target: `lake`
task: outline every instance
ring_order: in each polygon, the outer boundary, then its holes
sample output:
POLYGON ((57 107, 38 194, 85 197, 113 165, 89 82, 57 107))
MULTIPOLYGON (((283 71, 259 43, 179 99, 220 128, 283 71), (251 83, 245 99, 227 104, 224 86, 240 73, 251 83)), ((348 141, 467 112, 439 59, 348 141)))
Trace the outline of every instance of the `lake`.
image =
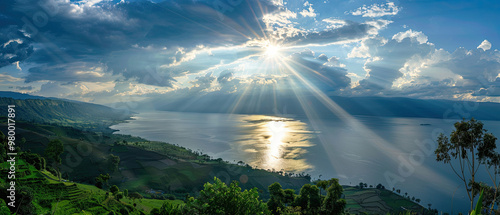
MULTIPOLYGON (((349 116, 342 119, 312 119, 287 116, 283 117, 256 115, 175 112, 156 111, 137 114, 134 119, 111 127, 118 130, 117 134, 128 134, 156 141, 162 141, 186 147, 196 151, 200 151, 213 157, 235 162, 241 161, 258 168, 280 171, 311 174, 313 178, 328 179, 332 177, 340 178, 340 184, 355 185, 361 182, 376 186, 379 182, 388 189, 401 189, 401 193, 421 199, 424 206, 431 202, 433 208, 450 212, 452 207, 454 213, 467 211, 469 207, 467 196, 463 186, 448 165, 435 161, 434 151, 437 146, 436 140, 439 133, 449 135, 456 120, 449 120, 425 118, 399 118, 356 116, 349 116)), ((489 132, 500 138, 500 121, 482 121, 489 132)), ((489 182, 487 177, 479 179, 489 182)))

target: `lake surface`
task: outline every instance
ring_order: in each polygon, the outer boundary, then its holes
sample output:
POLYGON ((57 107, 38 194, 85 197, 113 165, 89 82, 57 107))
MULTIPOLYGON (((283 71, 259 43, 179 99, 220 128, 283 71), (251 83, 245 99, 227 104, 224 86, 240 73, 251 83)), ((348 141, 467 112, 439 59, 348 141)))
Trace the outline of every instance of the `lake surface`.
MULTIPOLYGON (((376 186, 379 182, 388 189, 401 189, 401 194, 407 193, 412 197, 420 198, 424 206, 432 202, 432 207, 447 212, 466 212, 469 205, 466 192, 458 179, 447 165, 435 161, 434 151, 437 145, 435 141, 439 133, 450 134, 453 129, 453 120, 421 118, 391 118, 351 116, 340 119, 314 119, 257 115, 194 113, 158 111, 137 114, 131 121, 110 127, 118 130, 117 134, 128 134, 156 141, 162 141, 180 145, 196 151, 201 151, 215 158, 219 157, 232 162, 242 161, 255 167, 280 171, 311 174, 313 178, 327 179, 333 177, 339 178, 341 184, 355 185, 361 182, 376 186)), ((500 138, 500 121, 482 121, 489 132, 500 138)), ((489 178, 480 178, 484 181, 489 182, 489 178)))

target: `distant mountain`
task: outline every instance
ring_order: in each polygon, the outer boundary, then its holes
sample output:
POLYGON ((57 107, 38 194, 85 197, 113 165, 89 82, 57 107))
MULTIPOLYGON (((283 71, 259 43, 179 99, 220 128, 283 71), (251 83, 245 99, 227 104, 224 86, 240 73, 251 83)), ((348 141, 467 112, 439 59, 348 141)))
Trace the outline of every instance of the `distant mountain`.
MULTIPOLYGON (((265 93, 245 95, 231 95, 214 93, 203 96, 177 99, 160 102, 156 101, 150 101, 158 110, 196 112, 225 113, 254 114, 268 114, 272 115, 281 114, 289 114, 303 116, 307 114, 323 118, 336 116, 330 109, 313 95, 303 95, 299 97, 290 95, 276 95, 265 93)), ((333 96, 329 98, 348 113, 352 115, 391 117, 412 117, 458 119, 473 117, 477 119, 488 120, 500 120, 500 104, 488 102, 470 102, 446 100, 430 100, 395 97, 345 97, 333 96)))
POLYGON ((7 105, 15 105, 16 116, 15 119, 29 121, 39 123, 45 123, 56 124, 66 126, 72 126, 81 129, 99 131, 112 131, 107 128, 111 125, 115 124, 131 118, 131 113, 123 110, 117 110, 106 106, 89 103, 64 100, 60 100, 23 94, 11 93, 11 94, 2 92, 1 96, 8 95, 12 97, 0 97, 0 116, 7 116, 7 105))
POLYGON ((0 91, 0 97, 3 97, 17 99, 49 99, 45 97, 31 95, 22 93, 7 91, 0 91))

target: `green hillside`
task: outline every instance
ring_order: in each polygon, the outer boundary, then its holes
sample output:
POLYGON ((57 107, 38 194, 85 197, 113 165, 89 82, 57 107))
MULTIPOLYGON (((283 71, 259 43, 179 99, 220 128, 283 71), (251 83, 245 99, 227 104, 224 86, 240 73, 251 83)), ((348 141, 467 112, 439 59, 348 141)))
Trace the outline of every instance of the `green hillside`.
MULTIPOLYGON (((0 97, 0 107, 5 107, 8 105, 16 105, 16 119, 30 122, 55 124, 74 127, 87 130, 102 131, 112 131, 107 128, 111 125, 118 123, 130 118, 130 113, 123 111, 100 105, 88 103, 48 99, 25 99, 23 100, 4 97, 0 97)), ((0 108, 0 116, 7 116, 7 108, 0 108)))
MULTIPOLYGON (((144 199, 137 200, 125 197, 119 200, 108 192, 91 185, 72 182, 60 181, 50 172, 46 170, 37 170, 34 166, 27 163, 23 160, 18 160, 18 174, 23 176, 16 181, 20 186, 16 188, 19 195, 20 199, 31 200, 29 205, 20 203, 18 214, 53 214, 57 215, 78 214, 110 214, 111 211, 121 214, 147 214, 154 208, 159 208, 165 201, 174 204, 184 204, 179 200, 166 200, 144 199)), ((7 183, 3 177, 0 181, 2 196, 7 196, 5 184, 7 183)), ((10 214, 4 209, 7 207, 3 199, 1 205, 0 214, 10 214)), ((8 162, 0 164, 0 171, 5 172, 8 167, 8 162)))

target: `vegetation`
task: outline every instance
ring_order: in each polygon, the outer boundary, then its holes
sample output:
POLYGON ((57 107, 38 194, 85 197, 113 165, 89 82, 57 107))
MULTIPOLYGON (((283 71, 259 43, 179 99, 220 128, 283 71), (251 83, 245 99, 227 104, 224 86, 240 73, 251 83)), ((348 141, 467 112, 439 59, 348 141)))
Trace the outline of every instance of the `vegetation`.
POLYGON ((48 161, 53 161, 54 166, 56 166, 58 174, 57 172, 57 174, 60 181, 60 176, 59 165, 61 164, 61 160, 60 155, 63 153, 64 149, 63 143, 58 139, 57 139, 50 141, 45 149, 45 156, 50 160, 48 161))
POLYGON ((451 133, 450 138, 441 133, 438 139, 438 148, 434 151, 437 157, 436 160, 448 164, 453 171, 463 183, 470 201, 470 211, 472 211, 474 198, 477 194, 481 185, 476 180, 476 175, 480 167, 484 166, 492 168, 495 175, 495 177, 492 177, 491 172, 488 171, 495 187, 494 190, 493 198, 490 202, 492 211, 497 196, 498 188, 496 180, 496 175, 499 174, 498 168, 500 163, 500 155, 495 151, 496 147, 496 138, 490 133, 485 133, 488 131, 483 128, 483 123, 472 118, 470 121, 462 121, 454 124, 455 130, 451 133))
MULTIPOLYGON (((5 107, 8 105, 16 105, 16 120, 23 120, 36 123, 47 124, 55 124, 65 126, 70 126, 84 130, 103 131, 111 132, 110 126, 128 119, 130 119, 131 114, 125 111, 118 110, 100 105, 88 103, 67 101, 51 99, 26 99, 24 100, 0 97, 0 106, 5 107)), ((2 108, 0 111, 0 116, 7 116, 7 108, 2 108)))

